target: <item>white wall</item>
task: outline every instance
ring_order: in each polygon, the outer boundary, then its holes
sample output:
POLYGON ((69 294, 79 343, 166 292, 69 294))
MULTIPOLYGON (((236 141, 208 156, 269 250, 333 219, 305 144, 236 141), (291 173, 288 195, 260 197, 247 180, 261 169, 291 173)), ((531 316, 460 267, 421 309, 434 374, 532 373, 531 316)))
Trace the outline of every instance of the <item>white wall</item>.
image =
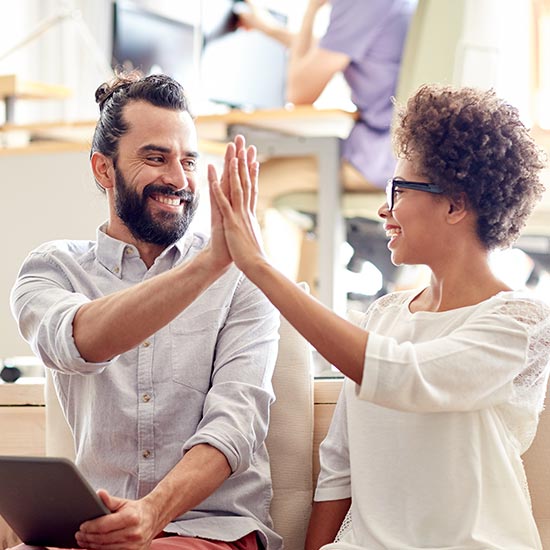
POLYGON ((2 225, 2 248, 0 276, 0 358, 30 354, 30 349, 19 335, 9 308, 9 293, 22 263, 29 252, 41 243, 51 240, 68 238, 75 239, 95 239, 95 229, 107 216, 106 199, 96 187, 91 174, 88 161, 89 151, 82 151, 42 154, 0 155, 0 177, 2 185, 2 199, 0 203, 0 218, 2 225))

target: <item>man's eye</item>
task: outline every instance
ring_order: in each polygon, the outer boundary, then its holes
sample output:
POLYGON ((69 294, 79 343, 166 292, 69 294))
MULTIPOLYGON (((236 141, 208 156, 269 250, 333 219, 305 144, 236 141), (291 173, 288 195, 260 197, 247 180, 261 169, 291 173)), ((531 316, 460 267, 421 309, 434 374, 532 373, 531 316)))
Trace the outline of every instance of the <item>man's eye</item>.
POLYGON ((187 159, 182 162, 185 171, 195 171, 197 167, 197 161, 194 159, 187 159))
POLYGON ((151 162, 157 163, 161 163, 163 160, 163 158, 159 156, 150 156, 146 158, 148 159, 147 160, 151 162))

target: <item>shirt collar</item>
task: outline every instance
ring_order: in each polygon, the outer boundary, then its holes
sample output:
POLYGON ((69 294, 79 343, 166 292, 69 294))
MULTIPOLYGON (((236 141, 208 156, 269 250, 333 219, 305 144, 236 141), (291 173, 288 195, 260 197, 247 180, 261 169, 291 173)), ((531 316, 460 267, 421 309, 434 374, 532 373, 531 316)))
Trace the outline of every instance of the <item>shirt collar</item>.
MULTIPOLYGON (((122 278, 122 273, 123 263, 126 255, 138 254, 137 248, 133 245, 109 236, 106 232, 107 226, 107 221, 96 230, 97 246, 97 253, 98 261, 109 271, 119 278, 122 278)), ((175 243, 167 247, 160 255, 158 259, 173 255, 173 266, 187 256, 193 243, 194 237, 193 232, 188 231, 182 238, 175 243)))

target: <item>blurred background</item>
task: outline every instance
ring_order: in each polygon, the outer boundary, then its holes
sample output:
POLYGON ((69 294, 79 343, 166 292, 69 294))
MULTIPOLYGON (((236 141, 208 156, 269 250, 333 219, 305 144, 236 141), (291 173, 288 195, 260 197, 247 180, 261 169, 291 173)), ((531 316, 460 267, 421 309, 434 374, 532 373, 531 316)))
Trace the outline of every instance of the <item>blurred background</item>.
MULTIPOLYGON (((0 174, 3 190, 1 206, 4 250, 0 280, 0 356, 8 366, 17 365, 34 372, 29 349, 18 334, 9 310, 9 292, 21 263, 30 250, 44 241, 60 238, 94 239, 96 226, 107 216, 103 196, 95 189, 88 166, 89 145, 97 110, 93 95, 98 85, 112 76, 113 67, 137 68, 146 73, 165 72, 179 80, 189 92, 202 143, 203 169, 209 161, 219 165, 224 140, 230 133, 228 113, 272 113, 266 119, 274 120, 289 109, 285 93, 288 50, 281 44, 257 31, 238 28, 234 0, 93 0, 23 0, 0 3, 0 89, 5 108, 0 111, 0 174), (217 121, 222 128, 212 131, 217 121)), ((491 87, 517 107, 538 143, 550 154, 550 0, 419 0, 404 51, 397 97, 403 99, 421 83, 429 81, 491 87)), ((392 290, 422 285, 427 273, 420 267, 392 267, 382 229, 376 219, 377 197, 371 197, 363 204, 357 196, 349 208, 344 205, 344 238, 337 254, 338 292, 345 297, 345 308, 365 309, 374 298, 392 290)), ((515 248, 493 254, 493 267, 512 288, 528 287, 546 300, 550 295, 550 195, 548 191, 515 248)), ((337 73, 313 105, 320 112, 343 112, 343 129, 335 132, 343 138, 355 108, 342 75, 337 73)), ((291 30, 298 31, 306 5, 306 0, 263 2, 274 18, 291 30)), ((317 247, 316 215, 303 206, 280 210, 302 227, 309 252, 317 247)), ((280 269, 299 279, 299 274, 285 260, 287 242, 283 232, 270 249, 280 269)), ((203 193, 203 202, 195 223, 197 229, 208 233, 207 193, 203 193)), ((315 34, 322 35, 329 21, 331 7, 326 4, 315 21, 315 34)), ((291 119, 285 131, 302 135, 301 121, 291 119)), ((313 268, 311 288, 316 294, 319 273, 313 268)), ((315 252, 300 261, 316 266, 315 252)), ((550 172, 543 173, 546 186, 550 189, 550 172)), ((260 155, 269 156, 267 148, 260 155)))

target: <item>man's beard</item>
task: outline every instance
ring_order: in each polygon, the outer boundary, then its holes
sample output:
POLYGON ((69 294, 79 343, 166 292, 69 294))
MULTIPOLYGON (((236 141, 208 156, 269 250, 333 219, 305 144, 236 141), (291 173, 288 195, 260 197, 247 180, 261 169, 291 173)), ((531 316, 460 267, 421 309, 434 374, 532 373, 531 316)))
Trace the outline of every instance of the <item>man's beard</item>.
POLYGON ((172 186, 151 183, 145 187, 141 196, 129 186, 120 170, 115 168, 116 181, 115 196, 115 209, 117 214, 135 238, 143 242, 159 245, 168 246, 180 239, 186 232, 195 214, 198 204, 198 195, 191 192, 186 189, 175 191, 172 186), (160 193, 172 198, 177 197, 183 201, 183 210, 182 214, 165 211, 157 211, 153 217, 151 210, 147 205, 149 196, 154 193, 160 193))

